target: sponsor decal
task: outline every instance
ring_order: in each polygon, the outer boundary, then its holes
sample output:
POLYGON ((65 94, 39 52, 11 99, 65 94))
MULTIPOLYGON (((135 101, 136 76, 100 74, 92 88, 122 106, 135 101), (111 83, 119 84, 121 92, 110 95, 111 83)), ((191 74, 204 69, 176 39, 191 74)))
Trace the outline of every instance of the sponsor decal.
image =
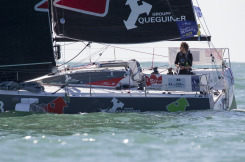
POLYGON ((125 21, 124 19, 124 23, 127 29, 128 30, 133 29, 138 27, 135 25, 138 18, 141 14, 146 13, 148 16, 152 8, 152 5, 149 4, 143 1, 142 0, 142 5, 140 5, 137 3, 141 0, 127 0, 125 5, 129 5, 131 9, 131 12, 127 20, 125 21))
POLYGON ((185 78, 168 78, 168 86, 172 88, 185 88, 185 78))
POLYGON ((35 5, 34 9, 37 11, 44 12, 48 12, 48 1, 46 0, 42 0, 42 1, 35 5))
POLYGON ((196 23, 192 21, 176 21, 181 37, 182 41, 183 40, 196 36, 194 35, 197 35, 198 31, 198 27, 196 23))
POLYGON ((114 98, 110 101, 114 104, 113 105, 111 108, 105 109, 100 109, 102 113, 103 112, 113 113, 120 112, 122 113, 127 112, 140 112, 140 110, 135 110, 132 108, 124 108, 124 103, 120 102, 118 99, 114 98))
POLYGON ((1 100, 0 102, 0 111, 3 112, 4 112, 4 104, 1 100))
POLYGON ((109 8, 109 1, 111 0, 55 0, 54 2, 54 6, 56 7, 65 9, 70 10, 72 11, 81 13, 95 16, 104 17, 107 15, 109 8))
POLYGON ((192 91, 200 91, 200 86, 199 85, 200 81, 200 77, 198 76, 193 75, 192 77, 191 75, 192 87, 192 91))
POLYGON ((157 77, 156 75, 151 75, 150 78, 147 76, 146 77, 146 82, 147 86, 149 86, 153 84, 162 84, 162 76, 157 77))
POLYGON ((127 0, 125 5, 129 5, 131 12, 128 18, 128 19, 123 21, 127 30, 129 30, 137 28, 137 26, 135 25, 137 22, 142 25, 145 24, 165 23, 173 22, 178 21, 186 21, 186 16, 184 15, 178 17, 174 17, 172 13, 173 12, 166 12, 162 11, 156 12, 151 12, 154 6, 153 6, 150 4, 140 0, 127 0), (140 5, 137 3, 139 2, 143 3, 140 5))
POLYGON ((182 98, 166 106, 167 110, 170 112, 185 111, 187 106, 189 106, 189 104, 186 98, 182 98))
MULTIPOLYGON (((186 21, 186 16, 184 15, 178 16, 180 17, 173 16, 172 12, 168 11, 167 12, 165 11, 160 11, 158 12, 153 12, 149 14, 147 12, 147 16, 140 16, 138 19, 138 23, 143 24, 141 25, 146 24, 164 23, 168 23, 178 21, 186 21)), ((154 8, 154 6, 151 7, 154 8)))
POLYGON ((150 15, 152 16, 146 17, 139 17, 138 22, 141 24, 158 23, 166 23, 178 21, 186 21, 186 16, 174 17, 173 17, 171 12, 155 12, 150 15))
POLYGON ((160 75, 150 75, 149 77, 149 75, 145 77, 146 79, 146 84, 148 88, 155 89, 162 89, 162 76, 160 75))
POLYGON ((60 97, 54 100, 46 106, 44 106, 44 110, 49 113, 63 114, 64 108, 67 107, 68 107, 68 106, 65 101, 62 97, 60 97))
POLYGON ((142 25, 145 24, 164 23, 166 23, 178 21, 186 21, 186 16, 184 15, 182 15, 178 17, 174 17, 172 13, 173 12, 168 11, 168 12, 163 11, 155 12, 151 12, 154 6, 153 6, 150 4, 140 0, 127 0, 125 5, 129 5, 131 12, 127 20, 124 20, 125 27, 129 30, 137 28, 137 26, 135 25, 137 22, 142 25), (139 2, 143 3, 140 5, 137 3, 139 2))

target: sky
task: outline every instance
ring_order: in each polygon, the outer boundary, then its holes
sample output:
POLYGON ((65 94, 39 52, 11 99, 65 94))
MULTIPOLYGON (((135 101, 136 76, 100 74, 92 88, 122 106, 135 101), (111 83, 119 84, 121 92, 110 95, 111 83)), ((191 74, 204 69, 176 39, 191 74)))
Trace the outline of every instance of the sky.
POLYGON ((230 48, 231 61, 236 62, 245 62, 245 53, 243 48, 245 47, 245 0, 232 0, 234 1, 228 0, 198 0, 199 4, 212 36, 212 41, 216 47, 223 47, 230 48))
MULTIPOLYGON (((245 0, 233 0, 235 1, 227 0, 198 0, 200 7, 212 37, 212 42, 216 48, 230 48, 231 62, 245 62, 245 53, 243 48, 245 45, 245 34, 244 30, 245 24, 245 8, 245 0)), ((93 55, 92 62, 99 60, 112 60, 115 58, 118 60, 126 60, 135 58, 139 61, 161 61, 168 62, 168 47, 179 47, 180 42, 160 42, 144 44, 130 45, 113 45, 121 48, 115 49, 111 46, 105 51, 101 57, 98 55, 93 55), (121 49, 122 48, 146 52, 146 54, 139 53, 121 49), (154 52, 155 56, 153 58, 152 53, 154 52)), ((103 45, 92 44, 91 49, 86 51, 83 55, 78 57, 76 60, 82 60, 92 53, 96 53, 103 45)), ((71 58, 78 53, 81 49, 81 45, 78 47, 73 45, 70 49, 77 49, 75 50, 70 50, 68 55, 64 57, 66 60, 71 58)), ((206 42, 189 42, 190 47, 194 48, 199 47, 208 47, 206 42)), ((197 5, 196 0, 193 0, 194 5, 197 5)), ((203 31, 202 34, 206 34, 203 31)), ((66 49, 69 49, 67 46, 66 49)))

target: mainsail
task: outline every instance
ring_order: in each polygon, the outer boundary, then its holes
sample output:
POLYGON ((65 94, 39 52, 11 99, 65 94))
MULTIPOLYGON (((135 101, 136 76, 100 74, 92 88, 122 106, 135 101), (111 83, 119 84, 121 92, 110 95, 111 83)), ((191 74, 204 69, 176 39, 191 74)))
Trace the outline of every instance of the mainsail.
POLYGON ((196 21, 193 9, 192 0, 49 0, 49 2, 54 31, 57 39, 63 38, 64 40, 68 38, 71 39, 107 43, 137 43, 152 42, 166 40, 172 40, 180 38, 180 35, 176 21, 184 21, 196 23, 196 21))
POLYGON ((35 10, 34 6, 42 0, 27 0, 23 1, 13 0, 1 0, 0 13, 1 22, 0 41, 1 45, 0 50, 0 81, 6 81, 4 80, 15 81, 23 81, 31 79, 50 73, 55 63, 53 51, 49 21, 48 12, 40 12, 35 10))

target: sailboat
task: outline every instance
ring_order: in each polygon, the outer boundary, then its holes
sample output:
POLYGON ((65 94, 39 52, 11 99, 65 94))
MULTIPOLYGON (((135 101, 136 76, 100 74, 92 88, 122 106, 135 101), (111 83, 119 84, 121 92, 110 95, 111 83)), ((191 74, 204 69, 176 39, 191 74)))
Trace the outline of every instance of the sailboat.
POLYGON ((192 0, 160 0, 156 1, 146 0, 44 0, 28 0, 24 1, 4 0, 0 11, 2 16, 0 62, 0 108, 1 112, 12 110, 30 112, 42 112, 62 114, 72 114, 96 112, 133 112, 156 111, 167 111, 171 112, 193 110, 205 110, 209 109, 220 110, 228 110, 236 108, 234 89, 234 79, 230 63, 230 56, 228 48, 191 48, 195 66, 203 65, 207 67, 194 69, 192 75, 179 75, 173 64, 179 48, 172 47, 168 48, 169 67, 160 69, 156 67, 149 69, 143 69, 138 61, 134 59, 128 60, 96 61, 85 66, 73 67, 68 66, 71 61, 81 54, 94 43, 107 44, 130 44, 163 41, 206 41, 210 45, 211 37, 200 35, 195 12, 192 0), (61 58, 61 42, 86 42, 83 48, 75 57, 58 65, 57 61, 61 58))

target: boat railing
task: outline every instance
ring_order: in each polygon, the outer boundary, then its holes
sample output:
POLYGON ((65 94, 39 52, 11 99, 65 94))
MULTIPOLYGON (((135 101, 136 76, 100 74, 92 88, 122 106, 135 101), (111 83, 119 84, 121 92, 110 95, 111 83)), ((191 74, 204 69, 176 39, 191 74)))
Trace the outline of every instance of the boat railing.
POLYGON ((227 64, 228 66, 227 67, 231 68, 230 56, 230 52, 229 48, 224 48, 223 51, 223 64, 227 64))
POLYGON ((210 84, 208 80, 208 74, 194 75, 172 75, 150 74, 148 75, 144 75, 145 81, 145 91, 146 89, 147 93, 150 93, 151 90, 167 91, 188 92, 195 92, 196 94, 199 92, 203 93, 204 94, 210 94, 210 84))

